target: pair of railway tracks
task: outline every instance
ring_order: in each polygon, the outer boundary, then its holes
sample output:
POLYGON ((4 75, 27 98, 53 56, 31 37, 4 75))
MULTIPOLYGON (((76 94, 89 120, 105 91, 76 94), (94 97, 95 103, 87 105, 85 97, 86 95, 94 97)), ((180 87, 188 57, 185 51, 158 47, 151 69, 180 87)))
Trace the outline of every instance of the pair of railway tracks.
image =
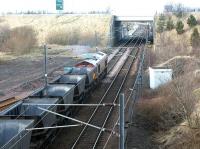
MULTIPOLYGON (((74 143, 71 148, 73 149, 76 148, 103 148, 106 141, 106 137, 105 126, 108 126, 107 122, 111 119, 109 118, 113 115, 112 111, 116 108, 112 106, 103 107, 101 106, 97 106, 93 111, 88 121, 86 122, 95 125, 103 129, 95 129, 87 125, 86 124, 82 130, 74 143)), ((131 53, 128 57, 126 61, 112 81, 98 103, 100 104, 105 103, 111 103, 116 104, 119 95, 122 90, 123 87, 127 81, 128 76, 131 68, 136 58, 139 51, 138 49, 134 50, 132 49, 131 53)), ((134 49, 136 46, 141 46, 142 41, 137 41, 133 47, 134 49)), ((115 124, 109 124, 110 128, 115 124)), ((113 133, 113 130, 112 132, 109 133, 113 133)), ((115 64, 116 63, 112 64, 115 65, 115 64)), ((113 114, 116 115, 116 113, 113 114)))
MULTIPOLYGON (((99 130, 93 129, 87 125, 85 125, 85 126, 81 132, 83 132, 84 133, 80 133, 80 137, 72 147, 73 148, 77 148, 82 147, 80 148, 84 147, 81 145, 86 135, 86 138, 90 137, 91 138, 90 140, 92 143, 90 143, 90 146, 84 146, 87 148, 96 148, 97 145, 99 145, 99 140, 104 133, 103 129, 107 121, 108 121, 113 109, 113 107, 103 107, 97 106, 97 110, 95 110, 95 112, 90 118, 88 122, 94 125, 96 125, 102 128, 102 129, 99 130), (94 138, 89 136, 94 133, 95 134, 94 138), (94 144, 91 139, 95 140, 93 139, 96 138, 94 144), (105 113, 103 117, 102 113, 105 113)), ((136 51, 132 51, 130 57, 129 55, 128 59, 123 66, 119 71, 115 78, 113 80, 108 86, 108 88, 103 96, 100 97, 102 97, 99 103, 106 103, 104 102, 111 103, 116 103, 118 95, 119 95, 120 91, 118 88, 120 85, 120 89, 121 89, 125 81, 131 66, 133 63, 135 59, 135 57, 138 52, 136 51), (114 100, 110 100, 114 98, 112 97, 115 97, 114 100), (112 87, 115 86, 116 88, 112 87), (116 98, 115 95, 115 93, 116 94, 116 98), (113 94, 108 94, 111 93, 113 94)), ((109 70, 110 72, 115 65, 118 60, 119 60, 120 56, 116 56, 115 58, 111 60, 113 62, 110 62, 109 70)), ((6 101, 4 107, 6 104, 9 105, 13 102, 15 102, 19 100, 14 98, 6 101)), ((118 52, 124 53, 125 49, 123 48, 118 52)), ((137 44, 136 42, 135 46, 137 44)), ((4 105, 2 104, 0 104, 0 105, 4 105)))

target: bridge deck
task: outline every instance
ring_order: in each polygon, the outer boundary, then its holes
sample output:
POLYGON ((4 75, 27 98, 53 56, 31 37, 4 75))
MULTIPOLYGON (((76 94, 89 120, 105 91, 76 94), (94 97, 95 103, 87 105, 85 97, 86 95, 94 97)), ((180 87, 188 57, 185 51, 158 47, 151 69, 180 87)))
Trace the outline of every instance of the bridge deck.
POLYGON ((154 18, 153 16, 115 16, 115 21, 124 21, 139 22, 153 22, 154 18))

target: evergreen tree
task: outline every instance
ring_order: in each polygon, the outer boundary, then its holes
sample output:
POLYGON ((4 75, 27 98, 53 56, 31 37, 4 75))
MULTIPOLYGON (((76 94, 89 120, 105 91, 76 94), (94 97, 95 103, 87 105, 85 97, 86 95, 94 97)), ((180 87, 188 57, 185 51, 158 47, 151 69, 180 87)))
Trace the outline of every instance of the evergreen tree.
POLYGON ((176 25, 176 30, 178 34, 182 34, 184 32, 183 27, 184 29, 184 25, 182 21, 178 21, 176 25))
POLYGON ((191 35, 191 43, 193 48, 198 48, 196 47, 200 46, 200 36, 197 28, 194 28, 193 33, 191 35))
POLYGON ((165 21, 165 15, 164 14, 160 14, 157 24, 157 31, 158 33, 162 33, 164 31, 165 21))
POLYGON ((191 16, 187 19, 187 24, 191 27, 193 27, 197 25, 197 21, 195 17, 193 15, 189 15, 191 16))
POLYGON ((171 30, 174 29, 174 23, 172 19, 170 18, 172 17, 170 17, 167 22, 166 30, 167 28, 167 30, 171 30))

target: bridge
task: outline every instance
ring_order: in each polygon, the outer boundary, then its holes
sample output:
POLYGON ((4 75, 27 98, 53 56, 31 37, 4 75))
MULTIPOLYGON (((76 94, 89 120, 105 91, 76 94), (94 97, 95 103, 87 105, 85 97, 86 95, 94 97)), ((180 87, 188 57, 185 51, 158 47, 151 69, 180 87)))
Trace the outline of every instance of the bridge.
POLYGON ((138 38, 136 37, 143 38, 147 39, 146 38, 150 41, 153 42, 154 28, 154 16, 114 16, 112 17, 111 26, 111 37, 110 41, 111 45, 115 45, 117 43, 121 41, 126 40, 130 38, 138 38))
POLYGON ((143 22, 144 23, 149 22, 153 22, 154 20, 154 16, 115 16, 115 21, 126 22, 143 22))

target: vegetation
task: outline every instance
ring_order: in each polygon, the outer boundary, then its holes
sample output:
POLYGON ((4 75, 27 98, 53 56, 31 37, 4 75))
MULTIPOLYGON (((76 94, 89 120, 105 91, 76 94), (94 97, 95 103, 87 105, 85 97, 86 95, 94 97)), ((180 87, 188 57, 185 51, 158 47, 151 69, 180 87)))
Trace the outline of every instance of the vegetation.
POLYGON ((187 24, 191 27, 193 27, 197 25, 197 21, 195 17, 192 15, 191 14, 187 20, 187 24))
POLYGON ((173 13, 179 18, 183 17, 184 13, 184 8, 182 4, 180 3, 176 5, 176 11, 173 13))
POLYGON ((98 45, 99 46, 103 45, 102 40, 103 40, 102 38, 103 36, 98 32, 97 31, 95 36, 95 32, 82 32, 79 28, 73 27, 71 30, 64 27, 57 29, 49 32, 46 37, 46 42, 49 44, 66 45, 87 45, 94 46, 98 45))
POLYGON ((172 19, 171 18, 170 16, 169 19, 167 21, 166 29, 169 31, 173 29, 174 29, 174 23, 172 19))
POLYGON ((1 52, 4 45, 10 36, 10 28, 7 26, 0 26, 0 36, 1 34, 0 39, 0 50, 1 52))
POLYGON ((80 44, 78 45, 99 46, 107 46, 109 41, 109 35, 108 37, 109 29, 110 25, 109 24, 111 19, 111 15, 100 15, 95 14, 91 15, 44 15, 18 16, 12 15, 4 16, 0 17, 0 51, 7 52, 11 52, 20 54, 27 53, 31 52, 35 47, 39 47, 41 45, 45 42, 49 44, 57 44, 54 46, 65 45, 73 45, 80 44))
POLYGON ((30 26, 24 26, 18 27, 11 29, 9 27, 5 26, 1 28, 0 31, 2 34, 2 35, 0 39, 1 45, 0 50, 3 51, 9 51, 14 53, 19 54, 29 53, 37 44, 37 35, 34 29, 30 26))
POLYGON ((158 33, 162 33, 164 31, 165 27, 165 21, 166 19, 164 14, 160 14, 160 15, 157 22, 157 31, 158 33))
POLYGON ((164 12, 169 13, 174 13, 172 14, 179 18, 181 18, 185 16, 188 12, 194 12, 194 9, 193 8, 185 7, 184 8, 183 4, 179 3, 175 4, 168 4, 164 6, 164 12))
POLYGON ((191 35, 191 44, 193 48, 198 48, 200 45, 200 36, 197 28, 194 28, 193 33, 191 35))
MULTIPOLYGON (((171 68, 173 69, 173 80, 167 84, 164 85, 155 90, 147 90, 144 95, 143 99, 138 107, 141 114, 155 132, 153 136, 155 142, 159 144, 159 148, 167 148, 174 149, 179 148, 186 149, 188 148, 193 149, 200 148, 200 113, 199 109, 200 103, 199 99, 200 95, 200 66, 199 68, 200 45, 199 24, 197 23, 200 18, 200 14, 196 13, 192 15, 185 16, 180 19, 173 15, 172 7, 167 7, 170 13, 164 14, 167 16, 172 16, 166 22, 166 28, 167 32, 158 33, 155 40, 155 49, 149 50, 147 56, 151 62, 148 63, 152 66, 157 66, 171 68), (170 19, 176 22, 175 27, 176 30, 170 30, 170 19), (179 36, 175 35, 179 34, 179 36)), ((188 11, 185 9, 183 15, 188 11)))
POLYGON ((178 21, 176 25, 176 30, 178 34, 182 34, 184 31, 184 25, 182 21, 178 21))
POLYGON ((108 43, 109 36, 108 38, 109 29, 110 25, 109 24, 111 20, 111 15, 100 15, 96 14, 90 15, 73 15, 41 15, 38 17, 37 15, 25 16, 14 16, 10 15, 10 16, 3 17, 1 18, 5 21, 1 23, 0 22, 0 26, 4 24, 8 24, 11 28, 15 28, 17 27, 31 25, 36 32, 37 34, 38 45, 40 45, 44 43, 44 42, 48 42, 50 44, 68 45, 78 44, 82 45, 87 45, 91 46, 95 45, 95 30, 97 33, 97 40, 98 38, 97 46, 106 46, 108 43), (60 37, 62 36, 63 38, 60 37), (59 39, 60 41, 57 40, 59 39))

